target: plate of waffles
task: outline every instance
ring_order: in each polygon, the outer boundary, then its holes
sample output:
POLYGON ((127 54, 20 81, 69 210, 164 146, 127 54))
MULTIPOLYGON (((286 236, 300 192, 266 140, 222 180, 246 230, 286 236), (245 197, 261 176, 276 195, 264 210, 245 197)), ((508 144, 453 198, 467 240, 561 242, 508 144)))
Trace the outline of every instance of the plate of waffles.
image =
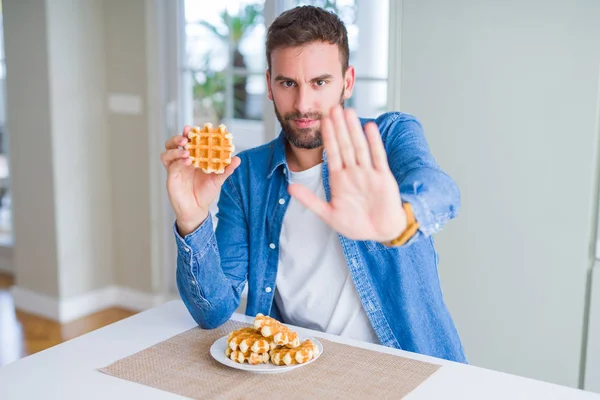
POLYGON ((210 354, 214 359, 222 364, 232 368, 258 373, 282 373, 311 364, 317 360, 323 352, 323 345, 315 338, 301 338, 294 332, 273 318, 257 313, 254 324, 234 331, 216 340, 210 348, 210 354))

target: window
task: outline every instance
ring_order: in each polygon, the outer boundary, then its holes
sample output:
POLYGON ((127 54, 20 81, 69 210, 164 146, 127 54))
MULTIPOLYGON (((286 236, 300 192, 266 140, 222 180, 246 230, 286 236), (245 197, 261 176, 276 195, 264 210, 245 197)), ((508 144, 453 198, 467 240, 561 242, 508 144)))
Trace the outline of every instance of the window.
POLYGON ((270 24, 264 10, 275 10, 275 14, 298 5, 315 5, 336 12, 345 23, 349 34, 350 63, 356 67, 357 80, 352 98, 345 105, 356 108, 361 117, 374 117, 387 110, 388 48, 389 33, 388 24, 389 0, 242 0, 208 1, 184 0, 184 33, 181 37, 184 42, 185 55, 183 61, 182 75, 183 109, 188 110, 183 117, 186 122, 201 125, 208 121, 217 124, 223 121, 236 135, 236 150, 242 150, 259 145, 272 139, 276 128, 271 135, 264 133, 272 130, 264 125, 268 122, 275 122, 271 105, 267 104, 265 74, 265 43, 266 27, 270 24))
POLYGON ((265 76, 266 65, 264 43, 265 39, 264 0, 251 0, 202 2, 191 0, 185 0, 185 48, 183 90, 186 94, 185 98, 193 104, 190 108, 194 114, 187 117, 197 126, 211 121, 215 125, 222 122, 228 126, 229 130, 236 132, 236 147, 239 151, 262 143, 263 124, 262 123, 266 89, 265 76))
POLYGON ((356 68, 356 79, 355 88, 352 96, 346 103, 346 107, 353 107, 361 117, 376 117, 387 110, 387 96, 389 24, 389 0, 295 0, 293 5, 314 5, 335 12, 345 24, 348 32, 350 55, 350 64, 356 68))

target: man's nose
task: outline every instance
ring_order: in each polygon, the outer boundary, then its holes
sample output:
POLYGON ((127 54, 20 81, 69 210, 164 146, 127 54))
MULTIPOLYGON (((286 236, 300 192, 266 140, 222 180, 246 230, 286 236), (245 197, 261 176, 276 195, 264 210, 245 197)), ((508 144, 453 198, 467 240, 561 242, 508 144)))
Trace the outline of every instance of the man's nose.
POLYGON ((314 98, 309 86, 304 85, 298 86, 298 88, 294 106, 297 111, 302 114, 305 114, 309 112, 314 108, 312 103, 313 103, 314 98))

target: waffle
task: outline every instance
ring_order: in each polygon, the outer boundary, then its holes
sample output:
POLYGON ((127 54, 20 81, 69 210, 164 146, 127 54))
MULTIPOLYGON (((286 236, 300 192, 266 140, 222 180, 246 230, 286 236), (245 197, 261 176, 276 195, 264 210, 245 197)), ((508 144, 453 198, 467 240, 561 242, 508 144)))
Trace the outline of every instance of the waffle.
POLYGON ((274 348, 275 344, 267 339, 253 328, 251 327, 247 327, 232 332, 228 335, 227 342, 227 348, 233 351, 239 350, 243 353, 254 352, 252 353, 263 354, 274 348))
POLYGON ((238 350, 232 350, 228 347, 225 353, 228 358, 235 362, 242 364, 246 361, 251 365, 264 364, 269 362, 270 356, 268 352, 260 354, 255 352, 245 352, 238 350))
POLYGON ((231 163, 232 154, 235 148, 232 142, 233 136, 226 130, 226 126, 222 124, 215 129, 211 123, 205 123, 203 128, 197 127, 193 127, 188 133, 189 142, 184 147, 189 151, 193 166, 197 168, 201 168, 203 172, 220 174, 224 173, 225 167, 231 163))
POLYGON ((254 328, 258 331, 265 337, 271 339, 277 346, 286 346, 290 348, 294 348, 300 345, 299 339, 296 333, 292 331, 277 320, 260 313, 256 315, 254 322, 254 328))
POLYGON ((288 365, 303 364, 318 356, 319 350, 317 346, 311 341, 307 339, 295 348, 279 347, 270 351, 271 362, 276 365, 288 365))
POLYGON ((233 361, 242 364, 246 362, 252 365, 271 363, 278 366, 287 366, 307 363, 319 355, 319 348, 310 339, 300 343, 298 335, 290 329, 275 319, 259 313, 255 318, 253 325, 242 328, 229 333, 226 342, 225 355, 233 361))

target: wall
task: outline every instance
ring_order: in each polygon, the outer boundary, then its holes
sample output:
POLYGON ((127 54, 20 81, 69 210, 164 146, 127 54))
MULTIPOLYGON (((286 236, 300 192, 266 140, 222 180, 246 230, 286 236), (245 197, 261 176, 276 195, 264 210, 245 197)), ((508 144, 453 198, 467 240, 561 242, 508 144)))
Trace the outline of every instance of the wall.
POLYGON ((580 385, 583 346, 587 279, 592 263, 598 139, 597 123, 600 56, 600 3, 596 1, 474 1, 406 0, 402 11, 401 102, 402 110, 416 115, 422 122, 433 153, 447 172, 456 179, 462 191, 462 211, 437 238, 442 282, 447 302, 462 336, 469 360, 473 364, 571 386, 580 385))
POLYGON ((66 298, 102 287, 111 283, 113 266, 110 215, 110 185, 108 179, 107 147, 104 104, 104 48, 101 4, 93 1, 82 2, 62 1, 9 1, 4 1, 6 55, 7 59, 7 107, 13 194, 15 275, 18 287, 55 298, 66 298))
MULTIPOLYGON (((107 118, 109 139, 111 151, 110 156, 113 213, 112 222, 114 228, 113 237, 115 245, 116 283, 142 291, 152 291, 150 232, 150 190, 148 130, 147 101, 147 80, 145 7, 147 3, 143 0, 108 0, 103 2, 104 6, 106 53, 106 78, 108 95, 118 93, 140 97, 142 104, 141 112, 134 114, 109 113, 107 118)), ((156 162, 160 163, 160 158, 156 157, 156 162)))
POLYGON ((104 22, 101 2, 90 0, 83 1, 53 0, 47 2, 47 38, 48 46, 51 123, 53 162, 56 228, 60 289, 60 298, 67 298, 104 287, 113 281, 113 259, 111 189, 109 173, 105 102, 104 22))
POLYGON ((33 1, 3 0, 7 80, 7 127, 10 138, 13 221, 14 233, 14 267, 17 285, 35 292, 51 296, 59 296, 59 281, 57 239, 56 234, 54 166, 52 148, 52 115, 49 76, 48 43, 46 39, 46 3, 42 0, 33 1))
POLYGON ((4 0, 3 5, 7 66, 7 109, 10 146, 14 219, 14 268, 16 279, 15 301, 18 307, 54 318, 73 317, 91 310, 86 304, 98 307, 119 304, 143 309, 160 300, 153 297, 150 237, 150 158, 148 140, 147 105, 146 4, 144 0, 114 1, 74 0, 4 0), (107 100, 114 94, 124 94, 140 101, 141 109, 131 114, 107 108, 107 100))

